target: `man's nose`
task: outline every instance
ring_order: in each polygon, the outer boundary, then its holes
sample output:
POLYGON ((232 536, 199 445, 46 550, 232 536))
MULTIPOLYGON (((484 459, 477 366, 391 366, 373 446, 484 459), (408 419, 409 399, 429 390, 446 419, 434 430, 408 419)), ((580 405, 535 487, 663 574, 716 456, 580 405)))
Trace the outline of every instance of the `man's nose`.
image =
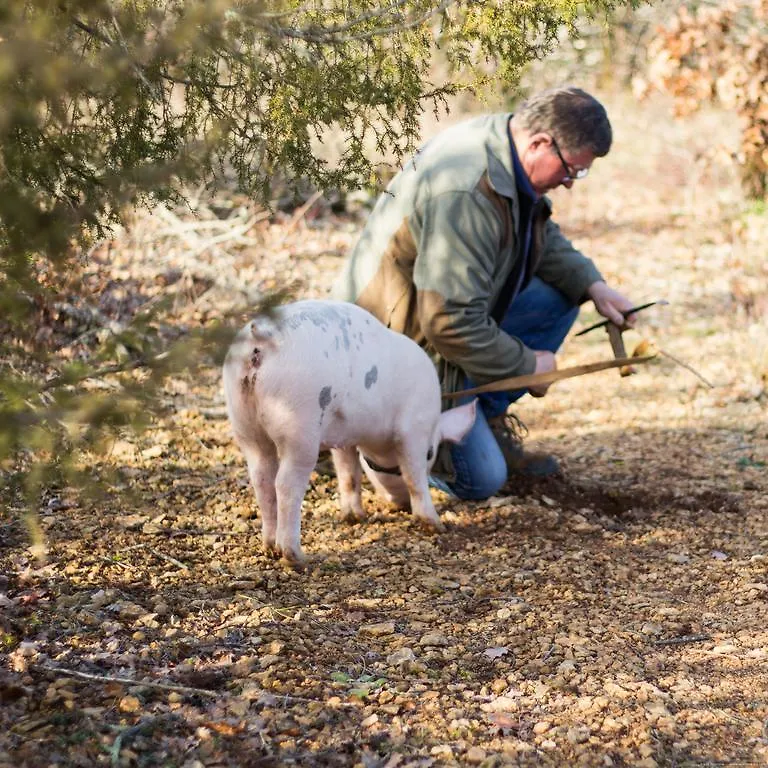
POLYGON ((574 180, 566 177, 561 183, 562 185, 568 189, 571 189, 574 183, 574 180))

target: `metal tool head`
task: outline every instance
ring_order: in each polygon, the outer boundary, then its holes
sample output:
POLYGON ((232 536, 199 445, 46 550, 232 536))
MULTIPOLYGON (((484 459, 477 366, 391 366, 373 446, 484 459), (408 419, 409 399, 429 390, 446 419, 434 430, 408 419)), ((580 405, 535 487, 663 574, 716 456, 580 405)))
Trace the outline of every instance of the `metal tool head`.
MULTIPOLYGON (((626 317, 655 305, 668 305, 669 302, 665 300, 659 300, 646 303, 622 312, 623 316, 626 317)), ((575 336, 581 336, 598 328, 605 327, 613 321, 606 319, 590 326, 576 333, 575 336)))

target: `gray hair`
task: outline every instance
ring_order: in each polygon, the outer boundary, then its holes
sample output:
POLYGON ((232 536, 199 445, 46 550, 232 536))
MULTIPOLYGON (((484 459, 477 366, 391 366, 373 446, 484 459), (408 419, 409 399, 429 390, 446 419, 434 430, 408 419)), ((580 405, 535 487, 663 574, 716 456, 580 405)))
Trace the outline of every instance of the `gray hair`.
POLYGON ((542 132, 552 134, 562 150, 576 152, 587 149, 596 157, 605 156, 610 149, 612 141, 612 129, 605 109, 599 101, 581 89, 573 87, 561 87, 543 91, 526 100, 516 111, 513 117, 513 124, 532 134, 542 132))

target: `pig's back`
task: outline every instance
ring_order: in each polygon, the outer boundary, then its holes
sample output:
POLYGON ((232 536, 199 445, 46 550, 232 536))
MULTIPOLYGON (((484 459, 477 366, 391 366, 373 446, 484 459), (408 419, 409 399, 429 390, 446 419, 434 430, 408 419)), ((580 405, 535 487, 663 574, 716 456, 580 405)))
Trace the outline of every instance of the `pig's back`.
POLYGON ((353 304, 329 301, 302 301, 280 307, 276 317, 275 346, 264 350, 254 381, 262 418, 268 431, 289 434, 302 430, 316 431, 322 444, 332 446, 387 439, 404 409, 416 407, 439 416, 440 398, 436 372, 427 355, 411 340, 388 329, 369 313, 353 304))

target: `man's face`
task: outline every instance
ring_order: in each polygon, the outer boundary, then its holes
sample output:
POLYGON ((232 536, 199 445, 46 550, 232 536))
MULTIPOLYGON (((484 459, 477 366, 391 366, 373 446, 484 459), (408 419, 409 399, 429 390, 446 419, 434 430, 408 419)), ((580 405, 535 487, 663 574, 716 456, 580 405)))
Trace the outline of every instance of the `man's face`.
POLYGON ((589 169, 595 158, 591 151, 587 149, 576 152, 563 151, 551 134, 539 133, 532 136, 529 144, 521 159, 522 164, 534 190, 541 196, 561 185, 569 189, 585 170, 589 169))

